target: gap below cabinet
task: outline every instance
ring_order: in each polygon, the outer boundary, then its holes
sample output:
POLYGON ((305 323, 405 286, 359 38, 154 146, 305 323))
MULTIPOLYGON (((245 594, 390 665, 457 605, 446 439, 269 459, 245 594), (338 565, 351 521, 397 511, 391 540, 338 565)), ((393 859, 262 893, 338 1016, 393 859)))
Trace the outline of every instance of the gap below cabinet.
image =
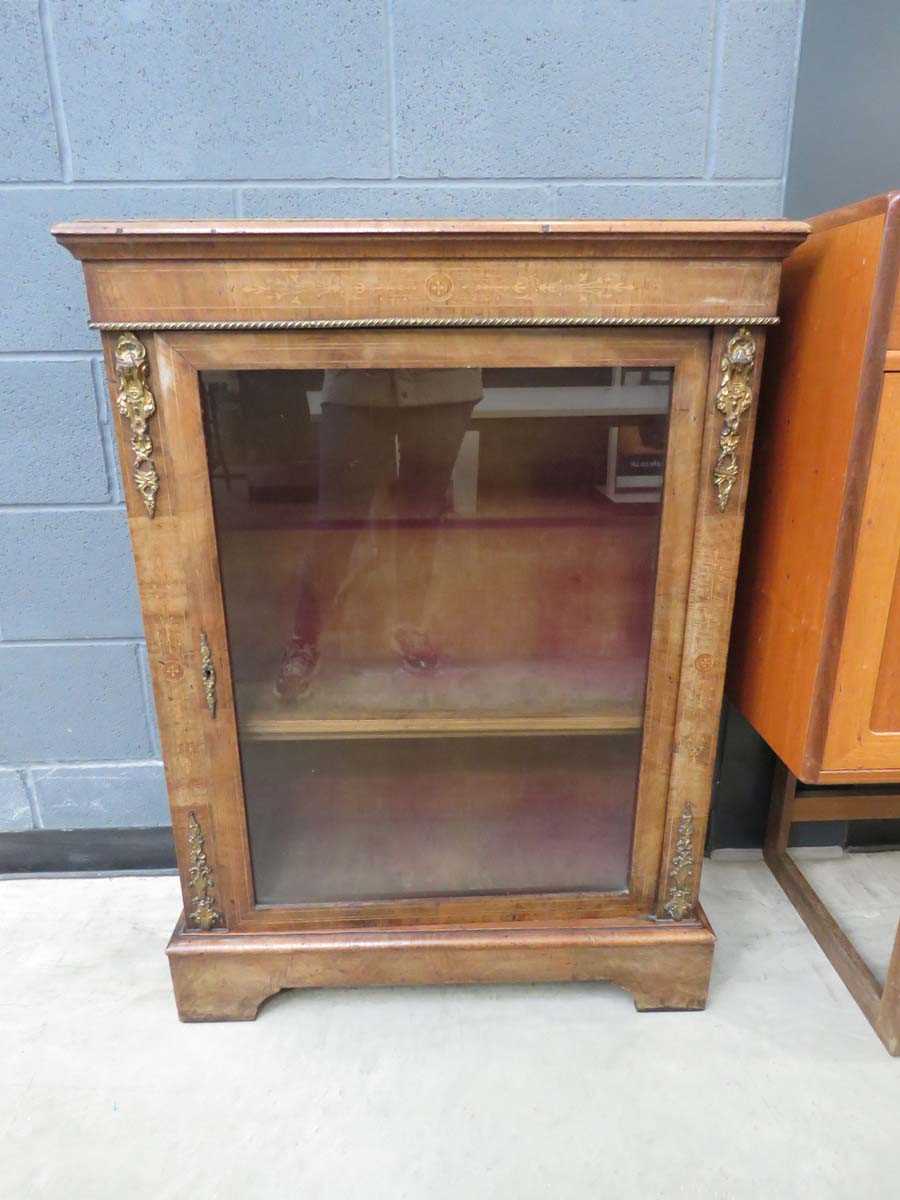
POLYGON ((167 952, 182 1020, 253 1019, 264 999, 285 987, 608 979, 632 992, 638 1010, 704 1008, 715 939, 697 901, 765 329, 776 322, 781 260, 808 232, 797 222, 482 222, 143 221, 66 223, 53 233, 83 263, 93 325, 103 332, 185 907, 167 952))

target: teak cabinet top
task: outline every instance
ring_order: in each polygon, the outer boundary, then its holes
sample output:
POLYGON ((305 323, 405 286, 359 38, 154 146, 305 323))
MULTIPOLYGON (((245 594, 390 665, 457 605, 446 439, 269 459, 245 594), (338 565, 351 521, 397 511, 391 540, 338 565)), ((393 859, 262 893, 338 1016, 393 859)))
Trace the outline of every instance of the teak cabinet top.
POLYGON ((900 298, 897 287, 900 258, 900 193, 893 192, 812 219, 812 235, 784 263, 781 304, 782 326, 769 337, 736 609, 728 690, 738 707, 800 780, 810 783, 900 782, 900 487, 900 298))

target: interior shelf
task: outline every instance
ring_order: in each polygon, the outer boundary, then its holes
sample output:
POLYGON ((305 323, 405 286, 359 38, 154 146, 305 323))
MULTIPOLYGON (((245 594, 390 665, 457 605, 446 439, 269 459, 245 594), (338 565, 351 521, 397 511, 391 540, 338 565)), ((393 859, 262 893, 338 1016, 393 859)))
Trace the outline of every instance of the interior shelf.
POLYGON ((641 726, 641 713, 613 713, 571 718, 537 717, 467 717, 416 716, 350 719, 279 717, 251 709, 242 711, 240 729, 243 737, 255 740, 290 740, 336 738, 377 738, 511 736, 525 736, 533 734, 586 735, 609 734, 637 731, 641 726))
POLYGON ((446 666, 431 676, 418 677, 391 663, 362 664, 323 663, 308 694, 288 702, 275 695, 274 680, 239 683, 237 689, 239 726, 242 737, 258 740, 286 740, 324 738, 526 736, 536 734, 590 735, 635 732, 642 725, 641 664, 508 663, 446 666))

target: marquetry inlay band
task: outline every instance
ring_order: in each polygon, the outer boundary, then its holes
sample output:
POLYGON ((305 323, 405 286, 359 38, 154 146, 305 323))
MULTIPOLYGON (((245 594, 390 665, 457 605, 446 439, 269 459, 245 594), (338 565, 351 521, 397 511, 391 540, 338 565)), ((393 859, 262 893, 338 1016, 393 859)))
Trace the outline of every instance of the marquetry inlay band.
POLYGON ((263 320, 89 322, 89 327, 104 332, 133 331, 212 331, 219 332, 375 328, 437 328, 578 327, 668 327, 691 326, 773 326, 779 323, 779 316, 723 316, 646 317, 626 316, 550 317, 513 316, 509 317, 384 317, 263 320))

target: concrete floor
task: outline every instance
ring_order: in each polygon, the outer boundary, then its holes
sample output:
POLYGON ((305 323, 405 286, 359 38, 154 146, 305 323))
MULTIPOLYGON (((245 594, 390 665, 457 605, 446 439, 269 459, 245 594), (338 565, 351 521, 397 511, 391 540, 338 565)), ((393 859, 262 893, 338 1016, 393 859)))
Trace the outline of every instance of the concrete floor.
MULTIPOLYGON (((637 1015, 628 996, 610 985, 283 993, 265 1006, 256 1024, 182 1026, 176 1019, 163 947, 179 905, 174 877, 0 881, 0 938, 7 967, 0 982, 0 1194, 3 1200, 145 1200, 285 1200, 612 1200, 687 1197, 693 1200, 895 1198, 900 1187, 900 1060, 890 1059, 762 863, 711 862, 704 871, 704 903, 720 938, 707 1013, 637 1015)), ((900 910, 900 853, 801 864, 840 902, 841 916, 882 969, 900 910)))

